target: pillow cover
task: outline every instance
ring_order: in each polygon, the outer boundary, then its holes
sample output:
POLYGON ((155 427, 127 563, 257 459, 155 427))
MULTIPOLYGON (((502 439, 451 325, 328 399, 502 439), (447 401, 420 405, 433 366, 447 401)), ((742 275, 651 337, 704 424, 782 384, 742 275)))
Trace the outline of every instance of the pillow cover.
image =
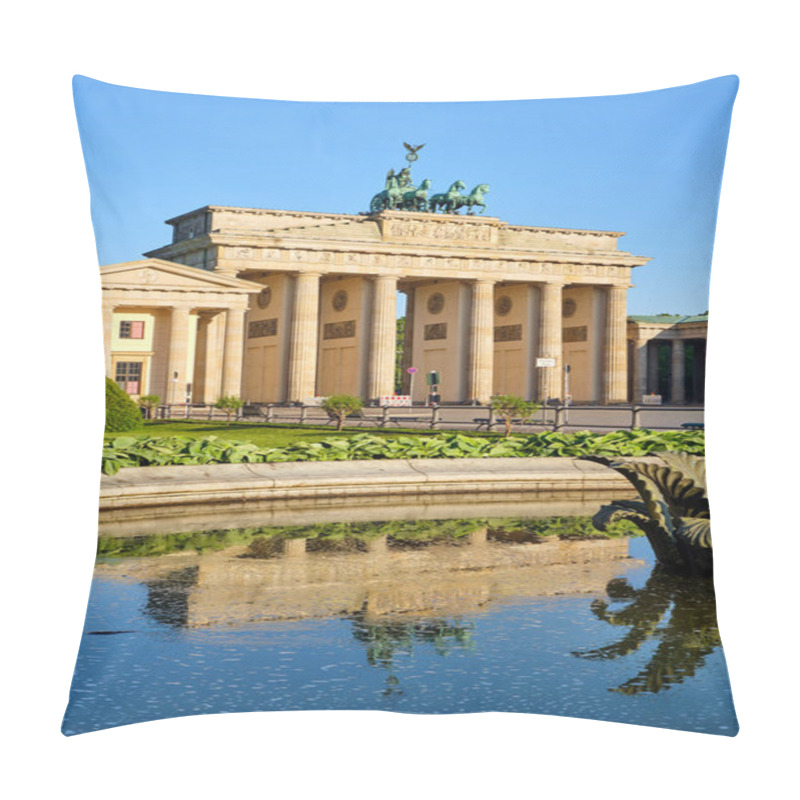
POLYGON ((688 86, 633 95, 556 100, 462 103, 298 103, 184 95, 125 88, 76 76, 74 88, 100 263, 106 360, 106 424, 97 562, 81 646, 62 731, 69 735, 172 716, 257 710, 368 709, 418 713, 509 711, 570 716, 729 735, 738 730, 716 618, 703 440, 705 355, 710 258, 728 130, 738 79, 728 76, 688 86))

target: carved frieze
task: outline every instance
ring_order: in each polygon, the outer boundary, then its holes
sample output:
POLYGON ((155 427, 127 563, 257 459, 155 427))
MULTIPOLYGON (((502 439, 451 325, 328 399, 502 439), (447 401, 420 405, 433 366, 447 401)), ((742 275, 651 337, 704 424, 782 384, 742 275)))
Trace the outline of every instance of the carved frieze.
POLYGON ((446 221, 400 220, 385 220, 383 230, 384 238, 399 238, 420 241, 451 242, 488 243, 493 241, 493 226, 487 224, 465 223, 459 223, 446 221))
POLYGON ((248 337, 249 339, 273 336, 277 335, 278 325, 278 318, 253 321, 248 323, 248 337))
POLYGON ((569 327, 563 328, 562 337, 564 343, 585 342, 588 340, 588 330, 587 326, 575 326, 573 327, 569 327))
POLYGON ((447 338, 447 323, 434 323, 424 325, 424 341, 439 340, 443 340, 447 338))
POLYGON ((346 338, 351 338, 356 336, 356 320, 349 320, 347 321, 326 323, 323 328, 323 339, 326 340, 346 338))
POLYGON ((522 324, 513 324, 515 325, 496 326, 494 329, 494 342, 522 341, 522 324))

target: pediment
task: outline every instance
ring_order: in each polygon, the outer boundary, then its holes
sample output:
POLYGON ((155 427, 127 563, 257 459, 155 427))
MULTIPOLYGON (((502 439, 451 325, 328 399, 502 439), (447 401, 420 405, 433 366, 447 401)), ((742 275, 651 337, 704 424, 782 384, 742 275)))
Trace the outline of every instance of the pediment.
POLYGON ((232 290, 259 291, 263 286, 252 282, 160 259, 148 259, 139 261, 102 266, 100 269, 102 285, 106 287, 125 288, 173 289, 203 291, 228 291, 232 290))

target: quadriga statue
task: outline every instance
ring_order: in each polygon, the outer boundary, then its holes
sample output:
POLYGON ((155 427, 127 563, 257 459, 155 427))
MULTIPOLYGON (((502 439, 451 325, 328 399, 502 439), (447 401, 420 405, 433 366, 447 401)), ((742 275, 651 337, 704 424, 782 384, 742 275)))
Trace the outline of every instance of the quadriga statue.
POLYGON ((603 532, 612 521, 629 520, 638 526, 647 536, 659 564, 672 571, 705 576, 711 575, 713 567, 713 555, 704 457, 681 453, 662 452, 655 454, 660 461, 586 456, 581 458, 610 467, 626 477, 639 493, 641 500, 616 500, 600 509, 593 519, 594 526, 603 532))

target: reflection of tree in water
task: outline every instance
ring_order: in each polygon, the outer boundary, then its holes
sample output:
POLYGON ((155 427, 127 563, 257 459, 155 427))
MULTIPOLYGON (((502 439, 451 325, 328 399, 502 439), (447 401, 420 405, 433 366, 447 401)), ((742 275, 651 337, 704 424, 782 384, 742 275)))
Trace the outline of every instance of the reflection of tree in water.
POLYGON ((591 607, 596 617, 612 625, 630 627, 629 632, 616 643, 600 648, 572 654, 586 659, 612 659, 625 656, 637 650, 652 637, 660 641, 648 664, 633 678, 612 690, 624 694, 655 693, 684 681, 704 665, 706 657, 721 645, 717 624, 713 580, 687 577, 668 573, 656 567, 643 588, 634 590, 625 579, 615 579, 608 584, 607 592, 612 602, 628 602, 620 611, 609 611, 610 602, 595 600, 591 607))
POLYGON ((143 613, 158 622, 173 627, 185 627, 188 622, 188 600, 190 592, 197 582, 199 567, 193 566, 171 572, 163 577, 144 582, 148 589, 147 601, 143 613))
POLYGON ((409 621, 394 618, 378 621, 368 619, 363 612, 351 616, 354 638, 365 645, 368 665, 385 668, 389 673, 383 694, 387 696, 404 693, 399 687, 399 680, 394 674, 394 661, 397 654, 411 654, 415 644, 431 644, 439 656, 446 656, 455 649, 470 649, 475 646, 472 639, 473 623, 464 624, 457 619, 450 622, 441 618, 409 621))

